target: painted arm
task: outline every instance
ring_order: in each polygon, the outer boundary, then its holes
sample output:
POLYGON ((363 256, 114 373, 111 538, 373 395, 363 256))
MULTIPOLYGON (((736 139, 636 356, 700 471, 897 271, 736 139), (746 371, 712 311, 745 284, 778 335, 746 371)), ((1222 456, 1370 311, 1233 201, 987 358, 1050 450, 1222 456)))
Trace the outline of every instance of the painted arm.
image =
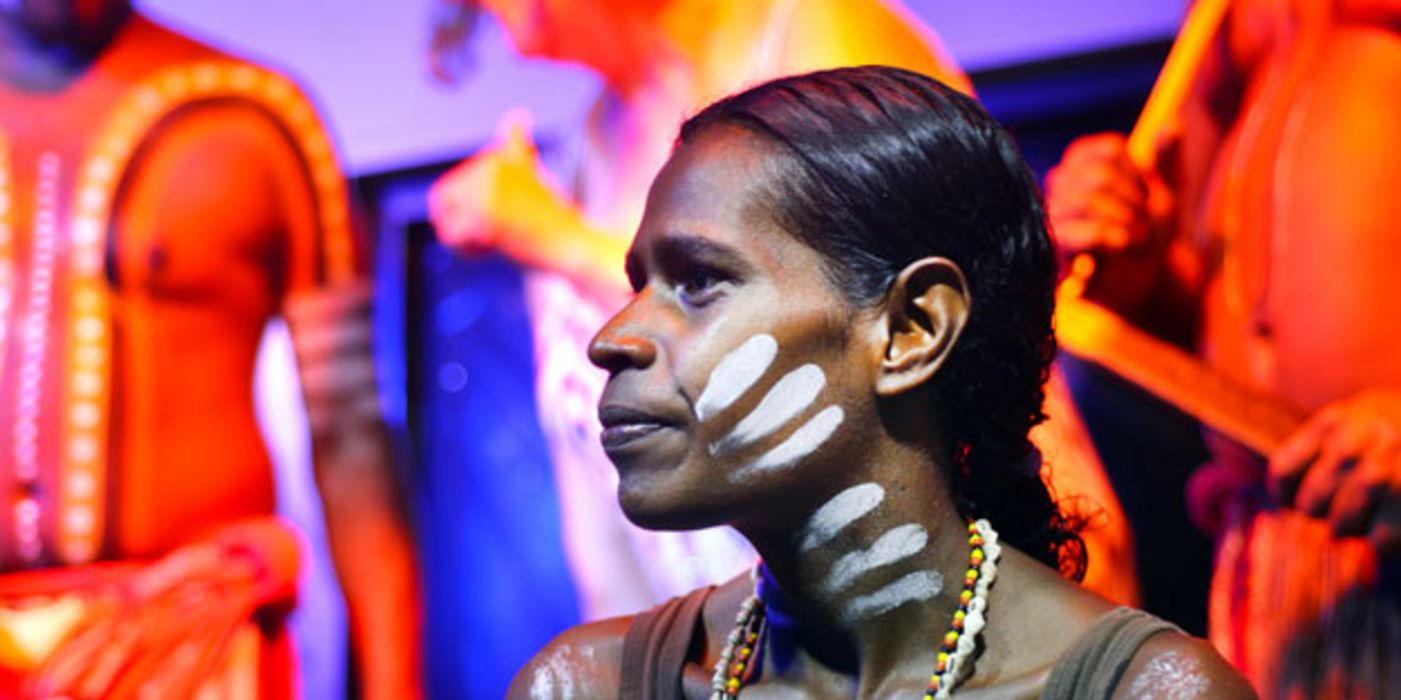
MULTIPOLYGON (((290 264, 283 310, 292 336, 308 419, 314 474, 322 502, 330 550, 347 603, 351 641, 365 699, 411 699, 422 696, 421 588, 406 504, 379 407, 372 346, 371 288, 360 272, 362 268, 352 230, 343 181, 308 180, 300 163, 275 153, 273 172, 283 199, 290 264)), ((311 163, 312 173, 325 168, 326 164, 311 163)))
POLYGON ((972 84, 944 47, 936 34, 897 0, 804 0, 795 6, 792 17, 785 30, 778 64, 769 77, 837 67, 870 64, 890 65, 926 74, 966 94, 973 95, 972 84))

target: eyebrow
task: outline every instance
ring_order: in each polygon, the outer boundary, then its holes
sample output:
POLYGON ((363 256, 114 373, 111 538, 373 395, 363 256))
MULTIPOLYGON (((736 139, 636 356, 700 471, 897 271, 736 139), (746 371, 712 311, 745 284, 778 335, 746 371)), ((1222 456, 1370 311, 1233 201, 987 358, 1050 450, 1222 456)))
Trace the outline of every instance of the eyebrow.
MULTIPOLYGON (((679 261, 700 259, 712 263, 732 268, 737 272, 747 272, 753 267, 734 247, 694 234, 678 231, 665 233, 655 247, 656 258, 662 265, 679 261)), ((633 248, 628 251, 625 267, 629 280, 637 280, 640 276, 642 262, 637 250, 633 248)))
POLYGON ((657 254, 664 259, 704 258, 711 261, 749 267, 741 255, 734 247, 700 236, 683 232, 666 233, 658 244, 657 254))

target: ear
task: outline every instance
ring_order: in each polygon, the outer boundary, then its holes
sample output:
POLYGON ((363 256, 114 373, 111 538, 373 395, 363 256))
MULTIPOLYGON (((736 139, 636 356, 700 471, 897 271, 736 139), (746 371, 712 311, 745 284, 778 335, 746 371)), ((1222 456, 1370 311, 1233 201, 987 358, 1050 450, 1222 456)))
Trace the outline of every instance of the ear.
POLYGON ((875 391, 882 396, 894 396, 911 390, 927 382, 937 371, 950 353, 968 320, 972 300, 962 270, 953 262, 943 257, 929 257, 913 262, 898 275, 888 294, 884 321, 888 332, 875 391))

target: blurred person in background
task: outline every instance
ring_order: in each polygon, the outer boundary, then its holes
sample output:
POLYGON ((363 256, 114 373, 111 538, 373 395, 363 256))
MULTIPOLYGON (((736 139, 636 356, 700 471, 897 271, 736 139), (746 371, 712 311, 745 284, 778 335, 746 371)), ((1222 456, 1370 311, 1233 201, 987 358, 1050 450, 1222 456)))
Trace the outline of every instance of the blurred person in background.
POLYGON ((0 691, 47 697, 288 697, 295 689, 295 668, 278 615, 295 601, 301 544, 299 534, 274 516, 274 474, 254 414, 252 380, 259 342, 269 321, 281 314, 291 329, 332 554, 348 604, 360 685, 366 698, 420 697, 418 585, 412 543, 379 411, 370 346, 369 296, 345 186, 330 142, 308 100, 285 78, 169 31, 138 15, 126 0, 11 0, 0 4, 0 431, 0 479, 6 499, 0 517, 0 691))
POLYGON ((1104 134, 1077 140, 1048 179, 1048 209, 1063 249, 1091 254, 1097 262, 1087 294, 1156 333, 1195 349, 1210 367, 1309 416, 1274 454, 1259 456, 1209 433, 1214 460, 1192 477, 1187 493, 1196 523, 1217 535, 1218 547, 1210 604, 1211 637, 1224 654, 1248 675, 1264 697, 1391 697, 1401 689, 1401 593, 1396 572, 1401 540, 1401 353, 1401 313, 1392 301, 1401 294, 1394 263, 1401 255, 1401 198, 1395 197, 1395 176, 1401 169, 1401 4, 1393 0, 1233 2, 1208 60, 1194 79, 1193 93, 1173 126, 1158 142, 1157 167, 1143 171, 1130 160, 1122 135, 1104 134))

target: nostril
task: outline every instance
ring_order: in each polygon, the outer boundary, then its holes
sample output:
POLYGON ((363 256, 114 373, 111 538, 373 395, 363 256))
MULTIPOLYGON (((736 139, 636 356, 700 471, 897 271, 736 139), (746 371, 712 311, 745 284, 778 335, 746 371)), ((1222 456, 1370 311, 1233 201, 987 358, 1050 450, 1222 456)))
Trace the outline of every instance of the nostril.
POLYGON ((650 341, 640 336, 623 334, 611 334, 605 329, 590 343, 588 355, 591 362, 612 374, 626 369, 641 368, 650 365, 655 358, 655 345, 650 341))

